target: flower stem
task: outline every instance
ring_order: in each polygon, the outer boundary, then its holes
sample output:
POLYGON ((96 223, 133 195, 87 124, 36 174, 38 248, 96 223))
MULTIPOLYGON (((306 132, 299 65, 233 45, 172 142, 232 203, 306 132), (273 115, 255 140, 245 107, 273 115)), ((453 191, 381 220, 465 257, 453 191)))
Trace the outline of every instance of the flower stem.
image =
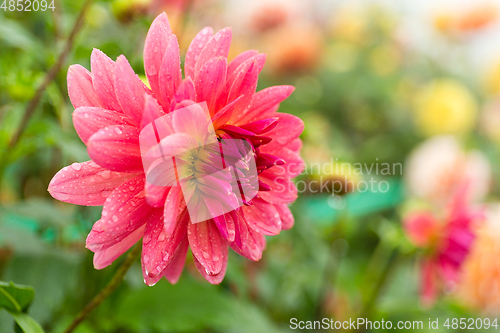
POLYGON ((134 247, 128 254, 125 260, 119 268, 113 277, 107 285, 101 291, 101 292, 94 297, 78 314, 73 320, 72 322, 64 332, 64 333, 68 333, 73 332, 76 327, 88 316, 93 309, 97 307, 120 285, 122 281, 124 276, 141 252, 141 243, 137 243, 134 247))

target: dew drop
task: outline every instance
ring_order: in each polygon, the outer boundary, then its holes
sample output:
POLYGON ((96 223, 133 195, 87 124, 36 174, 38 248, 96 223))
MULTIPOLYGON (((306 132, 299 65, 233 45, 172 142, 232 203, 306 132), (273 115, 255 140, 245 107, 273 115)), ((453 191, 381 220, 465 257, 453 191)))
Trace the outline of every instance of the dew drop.
POLYGON ((116 222, 119 220, 118 216, 114 215, 113 214, 112 219, 115 223, 116 222))
POLYGON ((77 171, 81 170, 82 167, 81 164, 77 163, 74 163, 70 166, 75 170, 77 171))
POLYGON ((121 129, 117 127, 114 129, 114 130, 116 134, 122 134, 123 133, 121 129))

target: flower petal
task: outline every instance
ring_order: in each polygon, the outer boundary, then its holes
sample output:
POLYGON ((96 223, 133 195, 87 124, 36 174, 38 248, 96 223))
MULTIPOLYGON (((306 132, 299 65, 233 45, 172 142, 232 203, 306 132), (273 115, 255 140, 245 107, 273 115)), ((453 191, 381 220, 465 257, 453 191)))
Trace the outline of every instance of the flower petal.
POLYGON ((219 231, 213 221, 212 219, 197 223, 188 223, 188 239, 193 255, 208 272, 209 275, 215 275, 220 273, 223 267, 224 261, 227 260, 227 243, 221 236, 219 231))
POLYGON ((180 212, 184 210, 185 204, 183 199, 183 195, 181 186, 172 186, 168 194, 164 203, 164 229, 167 236, 172 235, 177 223, 177 217, 180 212))
POLYGON ((281 218, 282 230, 287 230, 292 228, 294 224, 294 217, 290 210, 289 206, 286 204, 275 204, 274 206, 281 218))
MULTIPOLYGON (((201 146, 206 143, 209 132, 208 126, 209 122, 208 115, 198 104, 194 104, 173 112, 172 119, 172 124, 176 133, 181 134, 187 134, 191 138, 195 139, 199 146, 201 146)), ((214 137, 212 141, 215 141, 215 134, 210 134, 214 137)))
POLYGON ((237 222, 237 216, 232 212, 230 212, 223 215, 215 217, 213 220, 219 230, 221 234, 226 240, 230 242, 234 241, 235 237, 235 226, 237 222))
POLYGON ((268 118, 259 120, 254 122, 248 123, 244 125, 243 125, 238 126, 253 133, 258 134, 265 133, 273 129, 277 125, 279 118, 277 117, 271 117, 273 118, 268 118))
POLYGON ((279 214, 274 206, 258 198, 254 198, 252 201, 253 206, 243 206, 242 209, 245 217, 248 224, 251 228, 259 233, 266 235, 276 235, 280 233, 281 229, 281 220, 279 214))
POLYGON ((286 147, 282 147, 279 149, 273 149, 274 147, 269 144, 263 146, 260 151, 264 154, 264 153, 268 153, 284 161, 286 163, 282 165, 277 165, 268 171, 277 176, 282 176, 290 178, 293 178, 297 176, 302 173, 305 167, 305 164, 299 153, 291 150, 286 147), (268 147, 271 146, 271 148, 268 147))
POLYGON ((221 270, 218 274, 214 275, 212 275, 208 274, 205 268, 201 263, 202 262, 198 261, 196 257, 194 257, 194 262, 195 266, 202 276, 210 283, 216 285, 221 283, 226 273, 227 267, 228 258, 227 257, 228 251, 228 247, 224 246, 223 252, 225 252, 225 255, 222 260, 222 266, 221 270))
POLYGON ((117 187, 134 175, 115 172, 103 168, 92 161, 80 163, 75 163, 60 170, 52 179, 48 188, 49 193, 57 200, 79 205, 92 206, 98 206, 103 205, 106 199, 111 193, 117 187))
POLYGON ((146 201, 153 207, 164 207, 166 198, 171 188, 171 187, 153 185, 148 182, 147 181, 145 185, 146 201))
POLYGON ((181 243, 178 248, 176 253, 172 259, 163 272, 163 276, 172 284, 176 284, 181 276, 183 269, 185 265, 186 257, 189 245, 187 238, 185 238, 181 243))
POLYGON ((201 52, 206 43, 211 39, 213 35, 213 31, 211 27, 206 27, 200 31, 194 38, 191 43, 186 53, 184 68, 186 78, 191 77, 189 78, 194 79, 195 75, 195 66, 201 52))
POLYGON ((264 250, 266 245, 266 241, 263 235, 255 231, 249 227, 240 211, 238 214, 238 221, 236 224, 236 228, 235 241, 230 243, 231 248, 237 253, 243 256, 252 261, 257 261, 261 259, 263 250, 264 250))
POLYGON ((158 79, 160 91, 159 92, 160 100, 165 110, 169 110, 171 102, 182 80, 182 77, 180 63, 180 53, 178 41, 175 35, 172 35, 168 42, 168 46, 165 52, 162 63, 158 79))
POLYGON ((259 176, 260 179, 270 187, 271 187, 271 191, 263 192, 259 192, 260 197, 264 200, 270 203, 275 204, 280 204, 293 202, 298 197, 297 193, 297 189, 295 185, 288 177, 281 175, 277 175, 271 172, 272 169, 263 171, 259 176))
POLYGON ((83 106, 102 107, 103 105, 93 87, 92 78, 91 73, 81 65, 73 65, 69 67, 67 75, 67 83, 69 96, 72 104, 74 108, 77 108, 83 106))
POLYGON ((91 70, 93 78, 93 86, 96 93, 104 105, 106 109, 122 112, 121 107, 116 97, 114 86, 115 62, 98 49, 93 49, 91 56, 91 70))
POLYGON ((160 212, 161 218, 155 221, 153 220, 148 221, 144 234, 143 243, 142 259, 141 261, 143 269, 144 277, 154 278, 159 276, 161 277, 164 270, 174 257, 181 243, 186 237, 187 223, 188 225, 189 219, 185 217, 188 216, 186 211, 176 216, 178 219, 172 234, 170 237, 164 232, 163 209, 158 209, 162 211, 160 212))
POLYGON ((228 66, 228 77, 230 77, 239 66, 240 65, 247 60, 259 54, 260 53, 256 50, 246 50, 238 55, 232 60, 231 61, 228 66))
MULTIPOLYGON (((227 100, 228 102, 242 96, 235 109, 236 114, 243 112, 249 105, 256 90, 259 73, 261 69, 259 62, 266 59, 259 55, 239 66, 235 73, 236 75, 230 88, 227 100)), ((231 79, 227 81, 229 83, 231 79)))
POLYGON ((112 264, 112 262, 138 242, 142 236, 144 231, 144 226, 142 226, 129 235, 125 238, 119 242, 103 250, 97 251, 95 252, 93 260, 94 268, 99 270, 104 268, 112 264))
POLYGON ((284 113, 278 113, 275 115, 279 118, 278 123, 275 128, 265 134, 274 139, 268 145, 267 149, 271 150, 273 149, 278 150, 283 146, 287 145, 299 137, 304 129, 304 124, 302 120, 298 117, 290 114, 284 113))
POLYGON ((211 59, 205 63, 205 65, 196 73, 194 82, 196 93, 196 102, 206 102, 212 116, 218 110, 215 110, 217 100, 225 85, 227 66, 227 59, 223 57, 217 57, 211 59))
POLYGON ((194 102, 195 98, 195 89, 193 80, 189 77, 187 77, 187 78, 183 80, 177 90, 174 98, 172 102, 171 109, 172 110, 176 109, 175 107, 177 104, 187 100, 190 100, 194 102))
POLYGON ((303 144, 301 139, 299 138, 297 138, 291 142, 287 144, 287 147, 291 150, 295 152, 300 152, 302 148, 303 144))
POLYGON ((144 199, 144 181, 143 176, 137 176, 128 180, 114 190, 106 200, 103 208, 100 220, 96 222, 87 238, 86 247, 93 252, 100 251, 112 246, 126 237, 152 219, 159 220, 158 214, 162 215, 161 213, 162 209, 154 208, 148 205, 144 199))
POLYGON ((117 98, 124 113, 126 115, 137 125, 141 124, 144 106, 145 106, 145 93, 149 93, 148 89, 134 72, 127 60, 122 54, 116 61, 115 76, 115 89, 117 98))
POLYGON ((88 153, 92 160, 101 166, 110 170, 122 172, 143 172, 139 140, 139 132, 137 128, 130 126, 116 125, 103 128, 91 136, 87 143, 88 153))
POLYGON ((126 116, 121 113, 97 107, 90 107, 84 106, 76 109, 73 113, 73 123, 76 131, 83 142, 86 143, 91 136, 99 130, 112 125, 131 125, 126 116))
POLYGON ((172 33, 166 13, 162 13, 157 16, 151 25, 146 38, 144 48, 144 64, 145 72, 152 90, 156 96, 160 96, 159 74, 167 47, 168 47, 169 40, 172 33))
POLYGON ((154 97, 150 96, 151 95, 146 95, 145 98, 145 102, 144 113, 141 122, 141 130, 155 120, 164 115, 164 113, 161 108, 158 104, 154 97))
POLYGON ((295 88, 292 86, 274 86, 261 90, 253 95, 250 107, 243 112, 239 114, 231 120, 237 125, 244 124, 266 118, 275 116, 273 108, 289 97, 295 88))
POLYGON ((222 126, 226 125, 227 123, 231 118, 233 114, 235 107, 241 98, 243 96, 239 97, 228 104, 221 109, 217 111, 217 112, 212 118, 213 126, 215 130, 216 130, 222 126))
POLYGON ((232 36, 232 32, 231 28, 224 28, 215 34, 205 45, 199 54, 199 56, 196 61, 194 73, 196 74, 209 60, 215 57, 223 57, 227 59, 231 42, 232 36))

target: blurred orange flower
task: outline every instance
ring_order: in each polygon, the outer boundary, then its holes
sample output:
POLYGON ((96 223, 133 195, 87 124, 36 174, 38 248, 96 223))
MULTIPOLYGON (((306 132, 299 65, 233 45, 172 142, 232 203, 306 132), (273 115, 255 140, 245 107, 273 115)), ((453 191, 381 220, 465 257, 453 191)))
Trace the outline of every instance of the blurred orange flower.
POLYGON ((475 7, 453 12, 449 10, 438 13, 434 18, 434 26, 439 31, 446 34, 450 34, 476 31, 485 27, 496 20, 498 16, 498 6, 492 3, 483 3, 475 6, 475 7))
POLYGON ((457 294, 460 300, 467 306, 486 315, 496 315, 500 313, 500 247, 498 241, 500 238, 500 214, 497 212, 494 216, 488 215, 488 220, 477 233, 477 238, 472 247, 471 251, 464 264, 460 283, 457 294))
POLYGON ((315 26, 297 26, 288 26, 272 31, 264 38, 262 48, 268 55, 268 62, 270 70, 277 74, 304 72, 313 69, 318 62, 321 54, 322 44, 321 32, 315 26))

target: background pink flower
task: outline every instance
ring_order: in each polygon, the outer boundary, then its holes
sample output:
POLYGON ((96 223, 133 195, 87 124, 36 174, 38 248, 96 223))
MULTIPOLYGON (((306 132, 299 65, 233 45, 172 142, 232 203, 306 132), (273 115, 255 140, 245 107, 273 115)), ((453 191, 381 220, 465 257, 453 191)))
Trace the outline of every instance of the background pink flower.
POLYGON ((437 296, 440 285, 443 285, 449 289, 453 289, 458 281, 462 266, 470 250, 475 238, 476 228, 483 218, 482 210, 470 206, 466 187, 462 187, 455 195, 449 204, 444 216, 440 216, 429 211, 418 211, 410 213, 405 217, 404 226, 407 235, 411 242, 418 247, 426 250, 421 266, 421 296, 424 304, 432 304, 437 296))

